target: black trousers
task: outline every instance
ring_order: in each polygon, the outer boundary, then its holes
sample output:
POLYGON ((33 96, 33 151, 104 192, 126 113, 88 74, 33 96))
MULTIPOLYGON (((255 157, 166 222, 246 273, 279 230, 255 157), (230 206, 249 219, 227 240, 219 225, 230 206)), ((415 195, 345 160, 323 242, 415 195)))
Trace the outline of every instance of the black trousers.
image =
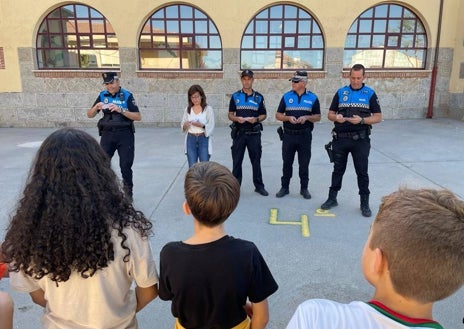
POLYGON ((331 189, 338 191, 341 189, 343 176, 345 172, 349 153, 351 153, 355 170, 357 175, 357 182, 360 195, 370 194, 369 187, 368 164, 368 159, 371 146, 369 137, 362 139, 354 140, 351 138, 340 138, 333 140, 334 167, 332 175, 331 189))
POLYGON ((288 188, 293 172, 293 165, 295 153, 298 153, 299 174, 301 189, 305 189, 308 188, 309 176, 309 165, 311 157, 311 152, 312 134, 309 129, 305 129, 301 134, 291 134, 284 132, 282 146, 283 174, 281 178, 281 187, 288 188))
POLYGON ((231 149, 233 165, 232 173, 236 177, 240 184, 242 180, 242 164, 244 157, 245 149, 248 149, 248 153, 252 167, 253 181, 255 188, 259 189, 264 187, 260 162, 262 154, 261 136, 261 132, 248 133, 242 130, 239 130, 237 135, 232 144, 231 149))
POLYGON ((111 159, 117 149, 119 157, 119 164, 124 186, 132 191, 133 183, 133 175, 132 166, 134 161, 135 151, 135 147, 134 142, 135 140, 133 131, 129 129, 118 130, 114 131, 104 130, 101 136, 100 145, 111 159))

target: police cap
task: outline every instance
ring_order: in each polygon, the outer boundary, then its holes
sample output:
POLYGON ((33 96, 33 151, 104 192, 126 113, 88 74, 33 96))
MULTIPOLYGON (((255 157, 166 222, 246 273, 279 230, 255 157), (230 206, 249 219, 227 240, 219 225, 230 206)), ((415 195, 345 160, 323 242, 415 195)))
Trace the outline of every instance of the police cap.
POLYGON ((103 81, 103 83, 112 83, 115 79, 118 80, 119 78, 116 72, 104 72, 106 73, 102 73, 103 81))
POLYGON ((293 77, 288 80, 294 82, 306 81, 308 80, 307 73, 306 71, 296 71, 293 76, 293 77))

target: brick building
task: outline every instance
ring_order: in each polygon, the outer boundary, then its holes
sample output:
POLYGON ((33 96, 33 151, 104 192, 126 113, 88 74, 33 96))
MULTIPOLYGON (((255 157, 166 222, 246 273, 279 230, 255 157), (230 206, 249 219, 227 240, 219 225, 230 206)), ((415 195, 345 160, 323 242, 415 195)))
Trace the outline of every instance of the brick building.
MULTIPOLYGON (((143 115, 142 126, 177 126, 187 102, 186 95, 190 84, 201 84, 205 90, 209 103, 215 110, 218 124, 226 124, 228 103, 232 93, 240 88, 239 72, 247 67, 255 72, 255 88, 264 94, 269 112, 274 113, 282 94, 290 88, 288 79, 296 69, 308 69, 310 80, 308 87, 320 97, 324 120, 331 99, 336 90, 347 82, 347 69, 354 63, 363 63, 368 69, 366 82, 376 90, 381 101, 385 119, 439 117, 464 118, 464 31, 461 27, 464 5, 461 0, 355 1, 348 2, 339 0, 290 2, 199 0, 192 2, 93 0, 74 2, 37 1, 32 5, 28 0, 0 1, 0 127, 33 127, 94 126, 96 121, 86 118, 86 110, 91 106, 102 86, 101 73, 112 70, 120 73, 122 86, 133 92, 143 115)), ((266 123, 275 122, 272 114, 266 123)))

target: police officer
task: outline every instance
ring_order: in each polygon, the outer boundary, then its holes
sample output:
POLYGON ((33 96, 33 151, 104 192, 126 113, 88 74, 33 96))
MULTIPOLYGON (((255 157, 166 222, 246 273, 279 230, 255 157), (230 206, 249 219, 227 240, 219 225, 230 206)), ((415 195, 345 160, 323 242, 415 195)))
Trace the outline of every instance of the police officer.
POLYGON ((234 93, 230 99, 228 117, 233 123, 231 126, 233 142, 231 147, 233 166, 232 173, 241 184, 242 178, 242 166, 245 150, 247 147, 250 160, 252 165, 253 181, 255 187, 255 191, 263 196, 269 196, 265 188, 262 177, 261 164, 260 164, 262 152, 261 137, 262 126, 261 122, 266 119, 267 114, 263 95, 251 88, 254 80, 254 73, 250 70, 244 70, 241 74, 242 89, 234 93))
POLYGON ((283 122, 282 150, 283 168, 283 174, 281 178, 281 189, 277 192, 276 197, 280 198, 289 193, 289 184, 292 176, 295 153, 298 152, 299 173, 300 181, 300 194, 306 199, 310 199, 311 195, 308 190, 309 174, 309 166, 311 154, 312 131, 314 126, 314 122, 320 121, 321 117, 320 110, 320 104, 317 96, 306 88, 308 79, 306 71, 296 71, 293 77, 288 80, 292 82, 292 90, 284 94, 281 100, 276 113, 276 119, 283 122))
POLYGON ((102 74, 104 84, 107 89, 100 93, 93 105, 87 112, 87 116, 91 118, 95 117, 98 112, 103 111, 103 117, 99 120, 98 125, 99 133, 101 137, 100 145, 111 159, 117 149, 120 167, 125 191, 127 196, 132 200, 133 192, 133 175, 132 168, 135 148, 134 143, 134 133, 135 131, 133 121, 141 121, 141 115, 132 93, 122 88, 117 73, 113 72, 107 72, 102 74))
POLYGON ((370 149, 370 136, 371 125, 382 121, 382 116, 378 98, 374 90, 364 84, 365 70, 364 66, 360 64, 355 64, 350 71, 350 85, 340 88, 334 96, 329 109, 328 119, 334 122, 334 128, 332 132, 333 138, 332 145, 333 151, 334 165, 328 199, 321 206, 322 209, 329 209, 338 205, 336 197, 338 192, 342 186, 342 179, 346 168, 348 155, 351 152, 356 173, 360 198, 360 208, 363 216, 370 217, 372 213, 369 204, 369 189, 368 160, 370 149))

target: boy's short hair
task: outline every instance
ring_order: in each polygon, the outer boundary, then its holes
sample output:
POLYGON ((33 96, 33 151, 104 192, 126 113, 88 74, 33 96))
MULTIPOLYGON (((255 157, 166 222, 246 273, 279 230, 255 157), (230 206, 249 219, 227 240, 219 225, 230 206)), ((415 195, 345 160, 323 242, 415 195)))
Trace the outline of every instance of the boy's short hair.
POLYGON ((240 185, 238 181, 226 167, 215 162, 210 161, 206 162, 199 162, 190 167, 185 177, 184 190, 186 201, 195 219, 204 225, 209 227, 213 227, 222 223, 227 219, 237 206, 240 196, 240 185))
POLYGON ((383 198, 378 213, 374 222, 370 245, 371 249, 379 248, 384 254, 387 260, 390 275, 394 290, 404 297, 413 299, 422 303, 431 303, 445 298, 453 293, 463 285, 464 279, 464 202, 456 197, 451 191, 427 189, 414 190, 401 187, 399 190, 383 198))

